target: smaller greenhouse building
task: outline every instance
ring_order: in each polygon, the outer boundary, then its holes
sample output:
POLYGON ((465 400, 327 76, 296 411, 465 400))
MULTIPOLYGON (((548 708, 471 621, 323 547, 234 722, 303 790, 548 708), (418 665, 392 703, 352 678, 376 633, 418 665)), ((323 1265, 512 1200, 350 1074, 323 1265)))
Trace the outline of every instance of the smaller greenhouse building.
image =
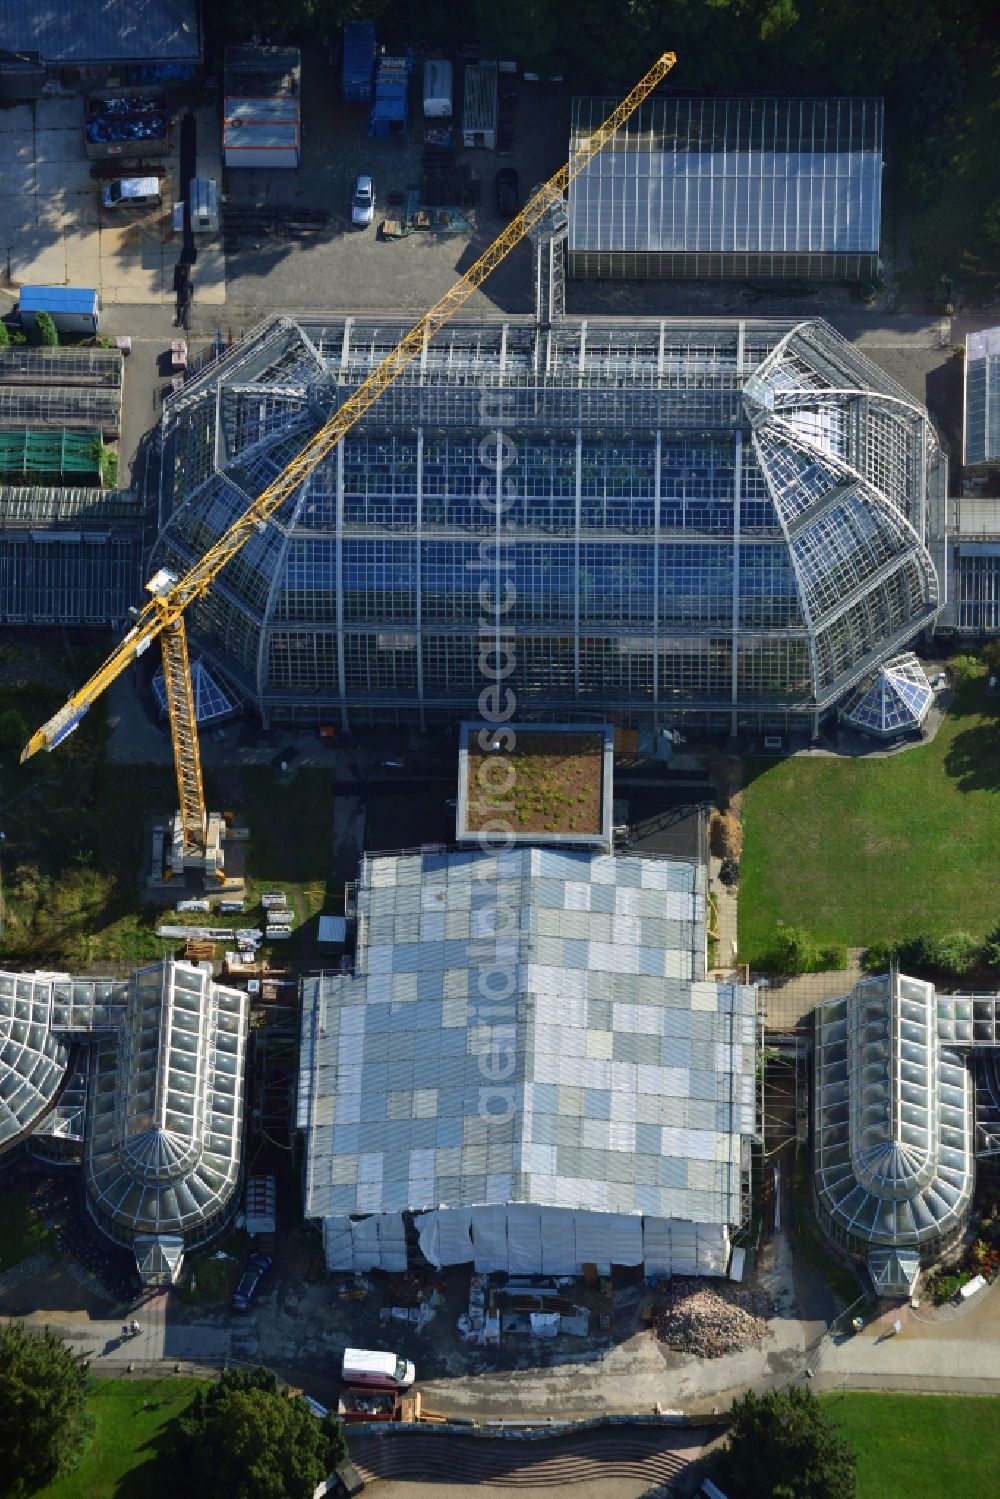
POLYGON ((98 1227, 116 1243, 132 1249, 144 1284, 170 1284, 179 1277, 185 1249, 206 1241, 225 1226, 235 1209, 242 1164, 242 1128, 247 1016, 247 995, 214 983, 208 967, 170 960, 140 968, 127 980, 74 978, 67 975, 0 973, 0 1155, 25 1142, 47 1157, 82 1160, 87 1208, 98 1227))
MULTIPOLYGON (((657 278, 789 278, 874 280, 878 273, 882 166, 883 103, 874 98, 684 98, 658 95, 646 100, 571 184, 569 198, 569 272, 571 276, 612 279, 657 278)), ((612 110, 615 100, 577 97, 573 104, 570 150, 578 149, 612 110)))
POLYGON ((961 1238, 971 1212, 977 1158, 1000 1155, 1000 995, 938 995, 933 984, 893 972, 859 981, 848 996, 823 1002, 817 1007, 814 1102, 814 1187, 820 1224, 832 1240, 866 1265, 876 1291, 887 1296, 911 1296, 921 1271, 961 1238))
POLYGON ((966 335, 966 344, 963 437, 963 461, 967 467, 976 467, 1000 462, 1000 326, 966 335))

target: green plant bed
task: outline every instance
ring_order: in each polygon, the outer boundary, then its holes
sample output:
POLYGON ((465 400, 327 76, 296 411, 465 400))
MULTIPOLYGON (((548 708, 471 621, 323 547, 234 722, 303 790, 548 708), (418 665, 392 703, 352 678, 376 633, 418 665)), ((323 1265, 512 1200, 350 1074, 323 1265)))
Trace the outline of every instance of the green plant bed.
POLYGON ((848 1392, 819 1397, 828 1412, 857 1453, 857 1499, 979 1499, 996 1492, 1000 1447, 1000 1400, 992 1397, 848 1392))
POLYGON ((778 763, 748 759, 742 805, 745 839, 740 871, 739 954, 741 960, 762 966, 780 927, 805 927, 820 946, 867 946, 927 934, 933 937, 960 930, 980 939, 997 924, 998 912, 993 870, 1000 837, 1000 698, 987 696, 982 670, 959 686, 933 741, 892 757, 858 759, 795 757, 778 763))
POLYGON ((0 1199, 0 1273, 7 1271, 31 1256, 45 1252, 57 1255, 57 1242, 55 1234, 29 1207, 26 1190, 18 1190, 0 1199))

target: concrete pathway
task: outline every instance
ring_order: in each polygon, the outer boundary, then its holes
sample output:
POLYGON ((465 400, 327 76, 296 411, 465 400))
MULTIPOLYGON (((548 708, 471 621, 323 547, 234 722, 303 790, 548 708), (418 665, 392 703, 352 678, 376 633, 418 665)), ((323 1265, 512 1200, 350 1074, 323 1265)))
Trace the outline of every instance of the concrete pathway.
POLYGON ((143 1371, 180 1363, 211 1368, 225 1363, 231 1354, 231 1337, 229 1328, 167 1321, 167 1295, 161 1294, 134 1306, 121 1320, 78 1318, 60 1322, 49 1312, 32 1314, 21 1319, 29 1327, 46 1326, 77 1352, 90 1358, 94 1374, 119 1373, 131 1363, 143 1371), (133 1319, 139 1323, 140 1331, 135 1335, 129 1330, 133 1319))

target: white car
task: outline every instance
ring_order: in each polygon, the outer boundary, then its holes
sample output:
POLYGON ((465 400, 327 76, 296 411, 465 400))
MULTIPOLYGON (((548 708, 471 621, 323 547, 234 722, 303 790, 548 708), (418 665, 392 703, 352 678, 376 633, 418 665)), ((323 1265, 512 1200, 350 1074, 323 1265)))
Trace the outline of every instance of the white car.
POLYGON ((365 175, 357 177, 351 212, 352 222, 356 227, 366 227, 372 223, 374 215, 375 198, 372 177, 365 175))

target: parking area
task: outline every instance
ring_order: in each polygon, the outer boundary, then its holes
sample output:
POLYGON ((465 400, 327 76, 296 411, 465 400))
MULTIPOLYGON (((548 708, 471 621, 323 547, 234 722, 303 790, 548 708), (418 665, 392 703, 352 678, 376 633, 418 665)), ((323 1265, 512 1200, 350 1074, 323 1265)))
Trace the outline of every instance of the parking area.
MULTIPOLYGON (((84 101, 82 95, 65 95, 0 110, 0 152, 5 166, 0 177, 0 266, 11 289, 22 283, 99 286, 104 305, 173 305, 175 298, 173 276, 182 241, 172 230, 171 206, 179 196, 177 130, 171 153, 160 159, 165 170, 159 208, 105 210, 100 204, 101 182, 93 177, 84 146, 84 101)), ((220 247, 208 246, 198 250, 198 295, 202 304, 217 306, 225 302, 225 269, 220 247)), ((219 177, 219 134, 213 110, 198 111, 199 172, 219 177)))
MULTIPOLYGON (((379 222, 396 212, 407 191, 420 186, 423 143, 418 61, 411 84, 410 126, 405 136, 374 140, 367 133, 368 107, 343 102, 325 56, 307 53, 302 58, 302 162, 298 170, 227 170, 224 187, 230 219, 250 205, 293 211, 315 209, 329 216, 326 223, 315 231, 226 236, 228 316, 246 325, 258 320, 264 309, 379 311, 421 311, 438 299, 496 235, 502 223, 495 210, 495 172, 510 165, 518 172, 521 199, 565 160, 569 125, 570 93, 510 77, 504 88, 516 94, 512 153, 501 157, 492 150, 456 148, 458 160, 470 168, 480 182, 480 203, 464 211, 474 225, 471 233, 418 232, 394 243, 380 238, 379 222), (361 231, 350 226, 350 199, 359 173, 372 176, 377 200, 373 226, 361 231)), ((531 312, 532 292, 530 249, 521 245, 469 302, 470 312, 531 312)), ((457 68, 455 131, 460 125, 461 67, 457 68)))

